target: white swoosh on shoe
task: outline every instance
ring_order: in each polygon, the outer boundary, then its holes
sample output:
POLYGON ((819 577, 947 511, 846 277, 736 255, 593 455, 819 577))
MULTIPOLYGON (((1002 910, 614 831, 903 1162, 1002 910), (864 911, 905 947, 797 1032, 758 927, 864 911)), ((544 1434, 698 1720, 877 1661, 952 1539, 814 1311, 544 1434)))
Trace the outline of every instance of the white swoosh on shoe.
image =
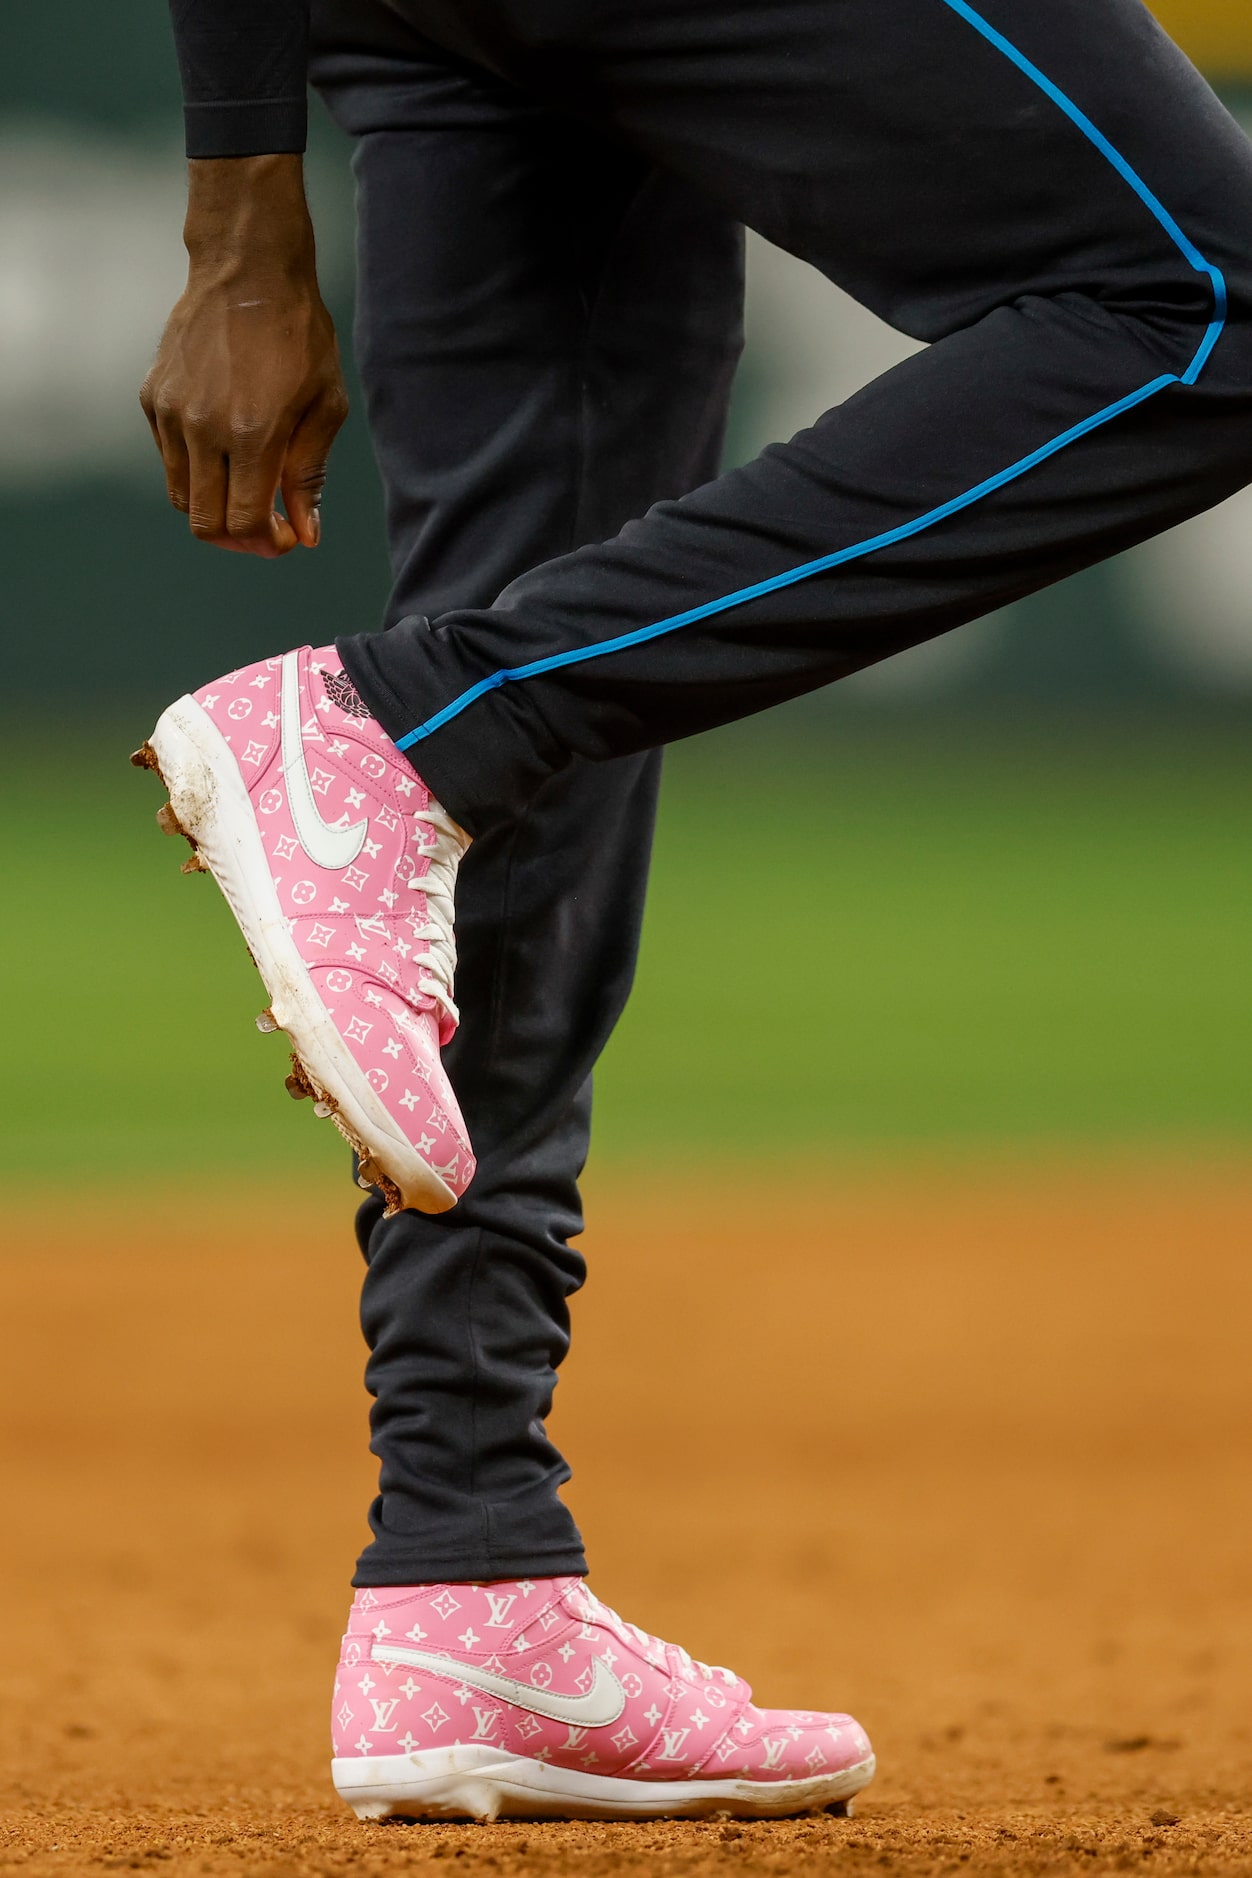
POLYGON ((375 1641, 370 1652, 375 1661, 403 1664, 432 1672, 479 1690, 558 1723, 593 1728, 605 1726, 617 1720, 625 1709, 626 1695, 619 1678, 598 1658, 593 1658, 593 1681, 587 1694, 576 1696, 555 1694, 449 1657, 375 1641))
POLYGON ((310 860, 323 869, 338 870, 350 865, 361 851, 368 829, 368 817, 347 827, 328 824, 320 813, 308 770, 303 744, 299 690, 298 653, 292 651, 283 657, 281 687, 281 742, 282 768, 287 783, 289 806, 297 835, 310 860))

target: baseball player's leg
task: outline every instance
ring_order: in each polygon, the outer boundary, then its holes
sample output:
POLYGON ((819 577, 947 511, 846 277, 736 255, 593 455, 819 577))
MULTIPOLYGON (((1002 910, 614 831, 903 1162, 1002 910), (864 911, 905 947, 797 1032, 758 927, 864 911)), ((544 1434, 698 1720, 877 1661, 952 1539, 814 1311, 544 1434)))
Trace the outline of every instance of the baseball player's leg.
MULTIPOLYGON (((359 227, 357 351, 385 493, 395 582, 388 617, 485 605, 525 567, 612 532, 658 497, 677 495, 717 472, 729 385, 740 342, 741 230, 684 183, 583 129, 558 121, 511 87, 424 44, 391 11, 316 4, 314 75, 337 119, 354 135, 359 227)), ((468 853, 458 889, 458 998, 466 1017, 445 1058, 478 1155, 477 1177, 457 1209, 434 1218, 406 1210, 386 1220, 377 1195, 362 1206, 357 1227, 368 1266, 362 1304, 381 1478, 358 1585, 550 1575, 585 1570, 579 1535, 556 1490, 569 1472, 543 1429, 568 1331, 566 1296, 583 1281, 583 1259, 567 1242, 582 1227, 577 1182, 587 1148, 591 1070, 629 991, 644 893, 660 759, 634 756, 605 765, 573 764, 468 853)))
MULTIPOLYGON (((691 734, 839 677, 1122 548, 1224 497, 1252 475, 1252 150, 1213 96, 1136 0, 1043 0, 1026 10, 1006 0, 795 0, 785 6, 711 9, 696 0, 658 0, 575 13, 552 2, 579 90, 570 100, 837 280, 929 348, 758 461, 627 526, 617 538, 524 575, 489 609, 459 611, 340 647, 361 695, 455 817, 476 833, 576 754, 600 758, 691 734)), ((541 33, 530 8, 514 54, 523 63, 541 33)))
POLYGON ((572 8, 563 0, 506 0, 474 9, 420 0, 424 23, 462 54, 474 32, 490 70, 542 79, 549 94, 812 260, 929 346, 784 446, 511 583, 492 605, 420 617, 226 678, 170 709, 146 753, 171 785, 171 805, 224 885, 268 981, 300 986, 280 1017, 342 1132, 364 1145, 393 1202, 439 1211, 466 1189, 473 1159, 437 1054, 452 1035, 452 880, 470 837, 484 838, 578 757, 607 761, 750 713, 839 677, 1122 548, 1218 500, 1252 477, 1252 148, 1137 0, 1040 0, 1025 16, 1007 0, 796 1, 725 9, 697 0, 632 0, 630 7, 572 8), (382 913, 361 933, 372 1000, 402 994, 397 1034, 354 1005, 360 987, 347 967, 324 976, 336 924, 372 902, 412 907, 413 946, 382 913), (373 1059, 384 1037, 412 1063, 411 1083, 373 1059), (256 720, 254 687, 281 689, 285 707, 256 720), (378 818, 364 812, 358 771, 377 782, 378 818), (335 762, 308 768, 333 721, 335 762))
MULTIPOLYGON (((280 1019, 324 1077, 339 1121, 389 1160, 391 1198, 447 1206, 465 1186, 450 1093, 438 1081, 436 1038, 450 1038, 452 880, 468 829, 485 846, 579 758, 618 758, 824 683, 1148 534, 1252 477, 1252 157, 1234 127, 1135 0, 1039 0, 1027 11, 1006 0, 773 0, 730 8, 700 0, 638 0, 589 8, 548 0, 455 3, 436 24, 443 39, 517 79, 541 71, 552 96, 822 267, 931 348, 760 461, 513 582, 498 599, 343 643, 346 673, 333 649, 286 654, 204 688, 163 715, 150 753, 285 1004, 280 1019), (398 1052, 395 1085, 371 1037, 398 1052), (252 729, 269 691, 283 702, 252 729)), ((873 1773, 868 1741, 849 1718, 757 1710, 744 1684, 617 1620, 570 1575, 361 1587, 344 1643, 336 1708, 337 1784, 362 1812, 791 1810, 845 1799, 873 1773)), ((487 1388, 515 1386, 495 1356, 496 1317, 485 1340, 468 1334, 411 1414, 438 1413, 485 1348, 487 1388)), ((471 1275, 456 1309, 477 1312, 471 1275)), ((515 1454, 522 1499, 530 1449, 515 1454)), ((757 866, 768 911, 768 855, 757 866)))

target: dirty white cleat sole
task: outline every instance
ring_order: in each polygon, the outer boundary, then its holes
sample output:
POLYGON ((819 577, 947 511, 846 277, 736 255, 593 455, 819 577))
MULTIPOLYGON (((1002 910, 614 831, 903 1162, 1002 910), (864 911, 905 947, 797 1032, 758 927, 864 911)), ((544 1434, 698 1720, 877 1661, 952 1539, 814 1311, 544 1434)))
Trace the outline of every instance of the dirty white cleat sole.
POLYGON ((407 1754, 332 1760, 332 1776, 337 1792, 361 1818, 468 1819, 487 1821, 503 1818, 619 1819, 731 1817, 752 1819, 779 1818, 826 1810, 850 1813, 853 1797, 871 1781, 876 1767, 873 1756, 856 1765, 807 1779, 772 1782, 730 1778, 651 1781, 600 1776, 514 1755, 488 1745, 460 1744, 407 1754))
POLYGON ((449 1209, 458 1196, 405 1137, 346 1046, 327 1011, 282 910, 252 804, 235 755, 205 709, 190 695, 169 706, 134 761, 156 770, 169 792, 169 811, 157 816, 166 832, 184 834, 193 845, 198 862, 211 873, 228 902, 270 997, 271 1025, 287 1032, 293 1044, 292 1093, 309 1093, 361 1159, 362 1185, 379 1185, 391 1213, 409 1206, 431 1214, 449 1209))

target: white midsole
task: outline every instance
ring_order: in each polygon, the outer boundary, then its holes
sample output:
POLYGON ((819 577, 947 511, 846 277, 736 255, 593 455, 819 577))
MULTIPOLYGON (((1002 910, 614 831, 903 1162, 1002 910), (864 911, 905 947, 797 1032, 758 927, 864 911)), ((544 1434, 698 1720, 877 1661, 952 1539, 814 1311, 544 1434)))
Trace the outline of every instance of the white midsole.
POLYGON ((331 1760, 335 1790, 364 1819, 398 1814, 413 1817, 454 1817, 492 1820, 501 1817, 617 1818, 726 1816, 781 1817, 846 1803, 874 1777, 874 1756, 850 1768, 801 1780, 769 1782, 733 1778, 672 1781, 614 1778, 557 1766, 485 1745, 463 1743, 405 1754, 331 1760))
POLYGON ((438 1213, 455 1205, 456 1195, 420 1156, 388 1113, 343 1042, 320 997, 283 916, 246 786, 231 749, 206 711, 190 696, 184 696, 162 713, 150 741, 175 814, 228 901, 266 987, 275 1021, 290 1035, 301 1062, 320 1092, 333 1099, 342 1128, 399 1188, 403 1205, 438 1213))

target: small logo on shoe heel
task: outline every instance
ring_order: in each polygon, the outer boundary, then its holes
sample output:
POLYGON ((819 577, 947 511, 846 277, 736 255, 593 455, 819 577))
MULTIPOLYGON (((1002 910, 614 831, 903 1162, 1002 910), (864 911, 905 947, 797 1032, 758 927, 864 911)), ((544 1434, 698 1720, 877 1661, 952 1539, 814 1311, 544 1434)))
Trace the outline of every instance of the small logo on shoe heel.
POLYGON ((323 684, 332 703, 347 716, 363 720, 370 717, 370 710, 354 687, 346 672, 323 672, 323 684))

